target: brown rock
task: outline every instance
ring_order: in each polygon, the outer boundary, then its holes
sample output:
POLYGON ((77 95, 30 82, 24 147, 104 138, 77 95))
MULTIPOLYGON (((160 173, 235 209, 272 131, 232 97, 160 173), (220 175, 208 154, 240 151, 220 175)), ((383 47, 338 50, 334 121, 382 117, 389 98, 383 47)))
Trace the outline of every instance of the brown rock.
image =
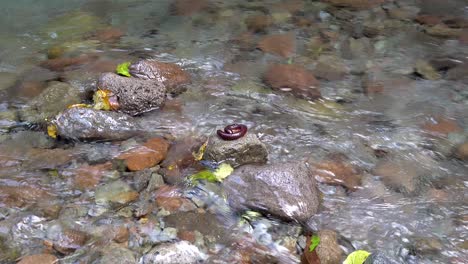
POLYGON ((462 34, 463 30, 458 28, 451 28, 444 24, 437 24, 437 25, 430 27, 426 28, 426 33, 430 35, 435 37, 448 38, 459 38, 462 34))
POLYGON ((46 149, 34 148, 29 150, 26 155, 28 159, 23 162, 23 166, 29 168, 54 169, 69 162, 73 159, 73 154, 71 150, 67 149, 58 149, 60 148, 52 149, 46 149))
POLYGON ((465 142, 457 148, 456 152, 456 156, 461 159, 467 161, 468 161, 468 142, 465 142))
POLYGON ((384 1, 386 0, 324 0, 324 2, 327 2, 334 6, 339 7, 344 7, 354 9, 365 9, 372 8, 379 5, 386 2, 384 1))
POLYGON ((267 15, 253 15, 255 16, 250 16, 245 19, 245 23, 247 27, 248 30, 256 33, 259 32, 264 32, 266 28, 267 28, 272 25, 272 21, 273 22, 271 17, 267 15))
POLYGON ((133 149, 118 156, 117 159, 121 159, 125 160, 126 165, 129 170, 133 171, 137 171, 153 167, 159 163, 166 158, 167 152, 169 148, 169 142, 161 138, 154 138, 149 140, 142 146, 133 149))
POLYGON ((22 257, 21 260, 16 264, 56 264, 58 261, 57 257, 53 256, 55 255, 47 254, 35 254, 37 255, 33 255, 22 257))
POLYGON ((35 204, 40 201, 45 200, 50 200, 53 196, 46 191, 36 186, 28 186, 25 185, 21 186, 0 186, 0 201, 12 207, 14 206, 21 207, 25 205, 31 204, 35 204))
POLYGON ((388 159, 386 159, 379 162, 374 169, 373 172, 376 175, 382 177, 382 181, 388 186, 396 190, 396 191, 408 194, 413 194, 417 192, 419 187, 419 179, 421 175, 421 170, 415 167, 414 164, 406 160, 400 160, 395 161, 388 159))
POLYGON ((384 83, 381 81, 374 79, 367 74, 363 77, 362 83, 362 87, 365 94, 368 95, 379 94, 384 92, 384 83))
POLYGON ((458 125, 456 121, 442 117, 437 117, 432 120, 424 124, 422 127, 425 130, 429 133, 435 135, 442 136, 446 136, 451 133, 454 133, 462 131, 462 128, 458 125))
POLYGON ((88 235, 85 233, 81 231, 74 229, 68 229, 61 233, 58 241, 54 242, 54 249, 61 253, 66 255, 71 253, 73 252, 84 245, 88 239, 88 235))
POLYGON ((80 189, 90 189, 96 187, 99 183, 102 177, 112 168, 112 164, 108 161, 107 163, 95 165, 84 165, 75 170, 74 185, 80 189))
POLYGON ((195 232, 191 231, 179 230, 177 235, 179 239, 183 240, 193 243, 197 240, 196 239, 195 232))
POLYGON ((156 203, 159 208, 162 208, 172 213, 176 212, 196 210, 196 206, 188 199, 180 197, 157 197, 156 199, 156 203))
POLYGON ((275 10, 282 11, 286 11, 290 13, 294 13, 300 11, 304 9, 304 1, 302 0, 288 0, 286 1, 281 1, 272 5, 272 9, 275 10))
POLYGON ((207 1, 205 0, 174 0, 172 4, 170 8, 171 8, 171 13, 178 16, 190 16, 204 9, 207 5, 207 1))
POLYGON ((15 94, 21 97, 28 98, 33 98, 39 95, 46 87, 45 83, 44 82, 34 81, 28 81, 24 82, 18 86, 19 87, 15 90, 15 94))
POLYGON ((347 75, 349 71, 347 67, 341 59, 336 56, 324 55, 320 56, 317 64, 314 70, 314 73, 317 78, 319 78, 331 81, 344 79, 343 78, 347 75))
POLYGON ((94 34, 94 38, 102 42, 113 43, 119 41, 120 39, 124 34, 125 33, 121 30, 117 28, 111 27, 107 27, 109 28, 102 29, 98 31, 94 34))
POLYGON ((459 40, 461 44, 466 44, 464 45, 468 44, 468 31, 466 30, 462 31, 462 32, 459 37, 459 40))
POLYGON ((254 36, 254 34, 250 32, 246 32, 234 37, 232 40, 233 43, 237 44, 240 50, 245 51, 249 51, 255 49, 256 43, 254 36))
POLYGON ((320 242, 316 249, 317 254, 320 260, 320 264, 329 264, 342 263, 344 256, 344 252, 338 243, 337 234, 335 231, 329 230, 322 230, 317 233, 320 238, 320 242))
POLYGON ((288 57, 292 56, 295 51, 295 40, 293 34, 280 34, 276 35, 272 35, 266 36, 261 39, 258 44, 258 48, 264 52, 273 54, 284 57, 288 57))
POLYGON ((334 154, 329 156, 324 160, 317 163, 312 163, 315 168, 311 173, 316 177, 318 181, 328 184, 333 185, 339 185, 353 191, 357 189, 361 184, 361 178, 362 178, 360 170, 349 162, 345 156, 341 154, 334 154))
POLYGON ((113 235, 113 240, 118 243, 124 243, 128 241, 130 233, 128 228, 124 226, 116 226, 118 227, 113 227, 112 226, 111 231, 113 235))
POLYGON ((314 76, 312 72, 299 65, 294 65, 290 64, 286 65, 279 64, 275 64, 270 67, 267 71, 264 76, 264 82, 269 85, 272 89, 277 90, 288 92, 298 97, 308 99, 316 99, 321 96, 319 88, 319 83, 314 76))
POLYGON ((51 59, 45 61, 40 64, 43 67, 49 69, 53 71, 64 71, 66 67, 81 65, 97 59, 97 55, 89 55, 85 54, 76 57, 68 58, 66 57, 51 59))
POLYGON ((426 15, 420 15, 415 18, 416 22, 430 26, 434 26, 442 22, 442 19, 439 17, 434 15, 430 15, 424 14, 426 15))

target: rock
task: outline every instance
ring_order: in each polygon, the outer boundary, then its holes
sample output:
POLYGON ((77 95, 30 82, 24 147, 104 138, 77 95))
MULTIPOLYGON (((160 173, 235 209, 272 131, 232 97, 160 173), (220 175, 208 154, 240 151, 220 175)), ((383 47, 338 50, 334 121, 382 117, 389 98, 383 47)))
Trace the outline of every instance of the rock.
POLYGON ((236 140, 229 141, 223 140, 216 135, 210 138, 208 145, 205 152, 205 159, 219 162, 228 162, 231 166, 236 167, 247 164, 258 163, 266 163, 268 159, 268 153, 265 145, 259 140, 255 134, 247 132, 245 136, 236 140))
POLYGON ((417 17, 420 10, 418 7, 410 6, 402 6, 404 7, 391 8, 388 10, 388 14, 390 18, 404 20, 413 20, 417 17))
POLYGON ((42 62, 40 65, 41 66, 52 71, 60 72, 65 71, 67 67, 82 65, 90 62, 97 59, 99 57, 95 55, 93 55, 84 54, 79 56, 73 57, 63 57, 51 59, 42 62))
POLYGON ((415 251, 422 255, 437 254, 443 249, 443 245, 441 241, 439 239, 432 237, 418 237, 413 240, 413 242, 411 246, 414 247, 415 251))
POLYGON ((19 97, 30 99, 39 96, 42 91, 43 91, 45 87, 45 83, 44 82, 34 81, 23 81, 15 90, 15 95, 19 97))
POLYGON ((224 243, 226 238, 227 240, 230 234, 225 228, 215 214, 206 212, 201 212, 192 211, 188 212, 180 212, 167 216, 163 219, 165 226, 177 228, 179 234, 188 232, 192 232, 195 237, 194 232, 196 231, 200 232, 203 236, 210 236, 216 238, 217 243, 224 243))
POLYGON ((136 135, 142 131, 140 124, 130 117, 122 113, 96 110, 91 108, 83 108, 75 107, 66 110, 60 114, 51 122, 56 127, 58 136, 72 139, 95 140, 121 140, 129 138, 136 135))
POLYGON ((5 130, 3 131, 7 131, 11 128, 15 127, 18 123, 18 119, 17 112, 12 110, 9 110, 5 111, 0 111, 0 131, 5 130))
POLYGON ((270 66, 263 78, 265 83, 269 85, 272 89, 287 92, 289 92, 295 96, 300 98, 309 99, 313 100, 321 97, 321 95, 319 87, 319 83, 314 76, 312 72, 299 65, 285 64, 277 64, 270 66))
POLYGON ((49 254, 35 254, 37 255, 33 255, 22 257, 21 260, 16 264, 54 264, 58 262, 58 258, 53 255, 49 254))
POLYGON ((438 136, 442 136, 447 137, 450 133, 454 133, 461 132, 462 128, 459 126, 455 120, 450 119, 442 117, 437 117, 435 118, 431 118, 431 120, 422 125, 422 128, 432 135, 438 136))
POLYGON ((10 207, 22 207, 26 205, 36 204, 40 201, 46 200, 50 200, 54 197, 50 193, 36 186, 29 185, 15 186, 8 186, 2 185, 0 188, 0 201, 10 207))
POLYGON ((28 105, 25 110, 20 112, 20 119, 32 123, 43 122, 47 119, 51 119, 61 111, 66 108, 70 105, 80 103, 81 97, 78 89, 69 84, 61 82, 51 82, 49 86, 45 90, 41 92, 39 96, 33 99, 28 105))
POLYGON ((131 189, 131 187, 126 183, 120 180, 118 180, 113 182, 103 185, 97 188, 95 192, 95 198, 96 204, 101 205, 105 205, 114 204, 123 205, 134 201, 138 198, 139 194, 131 189))
POLYGON ((385 3, 385 0, 322 0, 325 2, 329 3, 334 6, 338 7, 342 7, 354 9, 369 9, 379 5, 385 3))
POLYGON ((290 34, 278 34, 276 35, 272 35, 266 36, 261 39, 258 44, 258 48, 264 52, 274 54, 285 58, 289 57, 293 55, 295 51, 295 40, 294 35, 290 34))
POLYGON ((465 63, 457 66, 453 68, 448 70, 446 75, 446 79, 451 80, 455 80, 455 81, 459 80, 463 80, 467 78, 468 72, 468 64, 465 63))
POLYGON ((385 89, 385 83, 382 79, 381 81, 378 76, 371 71, 368 71, 362 78, 362 79, 361 83, 364 94, 368 95, 369 96, 383 93, 385 89))
POLYGON ((349 72, 348 68, 341 59, 336 56, 323 55, 319 57, 318 62, 313 72, 317 78, 319 78, 331 81, 343 79, 349 72))
POLYGON ((323 182, 327 184, 334 185, 340 185, 352 191, 356 190, 361 184, 361 178, 362 178, 360 169, 350 163, 344 155, 340 154, 333 154, 335 155, 330 155, 325 159, 320 162, 309 161, 313 166, 312 174, 316 177, 318 181, 323 182))
POLYGON ((455 153, 457 157, 463 160, 468 161, 468 142, 466 142, 462 144, 457 148, 455 153))
POLYGON ((156 109, 160 108, 166 100, 166 87, 158 82, 125 77, 112 73, 105 73, 100 76, 97 85, 98 89, 111 91, 117 98, 118 102, 118 111, 132 115, 136 115, 156 109))
POLYGON ((124 32, 117 28, 109 27, 107 28, 101 29, 95 32, 93 38, 94 38, 102 42, 110 43, 114 43, 120 40, 120 39, 124 34, 124 32))
POLYGON ((188 1, 184 0, 174 0, 170 8, 171 13, 178 16, 190 16, 201 11, 206 7, 207 7, 208 2, 205 0, 192 0, 188 1))
POLYGON ((60 233, 60 234, 57 241, 54 241, 54 249, 55 249, 59 252, 66 255, 71 253, 85 245, 88 239, 88 235, 85 233, 81 231, 74 229, 67 229, 60 233))
POLYGON ((134 253, 129 249, 119 245, 118 245, 114 243, 108 245, 101 250, 101 252, 103 255, 99 262, 101 264, 114 264, 118 263, 123 264, 131 264, 138 263, 134 253))
POLYGON ((179 94, 185 91, 185 85, 191 83, 191 78, 189 74, 182 69, 179 65, 172 63, 159 62, 154 60, 140 60, 129 65, 129 71, 132 76, 145 80, 152 80, 162 85, 166 86, 169 93, 174 94, 179 94))
POLYGON ((103 27, 100 18, 97 17, 85 12, 79 11, 73 11, 58 17, 50 19, 49 22, 42 31, 49 38, 59 43, 63 43, 65 41, 79 40, 83 39, 85 35, 103 27))
POLYGON ((416 63, 415 68, 415 72, 419 74, 424 78, 430 80, 437 80, 441 78, 441 75, 433 68, 429 62, 421 60, 418 60, 416 63))
POLYGON ((144 264, 194 264, 199 263, 206 258, 202 252, 195 246, 191 244, 186 241, 179 241, 181 242, 161 244, 155 247, 146 254, 141 258, 141 263, 144 264))
POLYGON ((125 164, 130 171, 139 171, 144 169, 153 167, 158 164, 165 159, 169 148, 169 142, 161 138, 154 138, 149 140, 142 146, 137 147, 126 152, 116 158, 125 160, 125 164))
POLYGON ((415 21, 421 24, 427 25, 430 26, 434 26, 441 23, 442 21, 442 19, 440 17, 432 15, 422 14, 424 15, 418 15, 415 19, 415 21))
POLYGON ((6 72, 0 72, 0 91, 6 90, 13 86, 16 82, 18 78, 18 75, 14 73, 6 72))
POLYGON ((266 28, 267 28, 272 25, 272 21, 273 22, 271 17, 267 15, 253 15, 255 16, 250 16, 245 19, 245 23, 247 27, 248 30, 255 33, 264 32, 265 32, 266 28))
POLYGON ((71 149, 61 149, 57 148, 53 149, 49 149, 31 148, 26 154, 26 158, 22 164, 23 168, 32 169, 55 169, 58 167, 68 163, 74 158, 71 149))
POLYGON ((227 196, 230 205, 236 209, 247 210, 247 209, 260 211, 287 220, 304 222, 317 213, 320 204, 319 197, 319 193, 315 179, 307 173, 308 169, 304 163, 280 163, 280 164, 261 166, 255 165, 245 165, 235 170, 223 183, 227 196))
POLYGON ((320 237, 320 241, 319 245, 315 249, 320 260, 320 264, 330 264, 341 263, 344 259, 344 252, 338 243, 337 234, 335 231, 329 230, 322 230, 318 232, 318 236, 320 237))
POLYGON ((108 161, 107 163, 95 165, 89 165, 85 164, 77 168, 74 172, 74 185, 79 189, 92 189, 96 187, 99 183, 102 177, 109 173, 112 168, 112 164, 108 161))
POLYGON ((368 256, 364 263, 365 264, 397 264, 401 262, 399 262, 390 258, 383 253, 379 252, 374 252, 376 253, 370 253, 372 254, 368 256))
POLYGON ((437 24, 437 25, 430 27, 425 28, 425 32, 429 35, 436 37, 447 38, 456 38, 460 37, 463 31, 462 29, 455 28, 451 28, 447 26, 444 24, 437 24))

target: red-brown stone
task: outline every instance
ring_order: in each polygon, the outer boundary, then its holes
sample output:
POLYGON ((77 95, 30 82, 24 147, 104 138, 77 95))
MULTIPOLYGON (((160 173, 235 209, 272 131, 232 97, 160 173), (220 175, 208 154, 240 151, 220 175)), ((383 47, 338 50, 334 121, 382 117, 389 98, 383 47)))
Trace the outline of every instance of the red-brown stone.
POLYGON ((284 57, 289 57, 293 55, 295 51, 295 37, 291 34, 279 34, 273 35, 266 36, 261 39, 258 44, 258 48, 264 52, 273 54, 284 57))

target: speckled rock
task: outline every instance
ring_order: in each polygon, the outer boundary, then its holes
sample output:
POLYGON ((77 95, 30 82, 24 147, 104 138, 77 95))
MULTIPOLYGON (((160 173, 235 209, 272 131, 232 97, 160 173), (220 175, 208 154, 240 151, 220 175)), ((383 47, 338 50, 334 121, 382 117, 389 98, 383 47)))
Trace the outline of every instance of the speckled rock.
POLYGON ((258 44, 258 48, 264 52, 274 54, 283 57, 289 57, 293 55, 295 51, 295 40, 294 35, 290 34, 279 34, 275 35, 271 35, 263 37, 258 44))
POLYGON ((330 230, 322 230, 317 233, 320 238, 320 242, 316 249, 317 254, 320 260, 320 264, 330 264, 341 263, 344 259, 344 252, 338 243, 337 236, 337 232, 330 230))
POLYGON ((35 254, 37 255, 33 255, 22 257, 18 264, 53 264, 57 262, 59 260, 54 255, 48 254, 35 254))
POLYGON ((323 79, 331 81, 343 79, 347 75, 349 71, 347 67, 344 63, 343 60, 336 56, 324 55, 319 57, 318 62, 314 70, 314 73, 317 78, 323 79))
POLYGON ((103 255, 99 263, 104 264, 114 264, 118 263, 125 264, 132 264, 137 263, 137 261, 133 252, 127 248, 118 245, 114 243, 109 245, 102 249, 102 253, 103 255))
POLYGON ((179 241, 181 242, 163 244, 156 246, 141 258, 141 263, 144 264, 192 264, 199 263, 206 258, 203 253, 195 246, 191 244, 186 241, 179 241))
POLYGON ((122 113, 96 110, 91 108, 70 108, 58 115, 52 122, 57 128, 57 134, 62 137, 73 139, 96 140, 122 140, 133 136, 142 130, 137 122, 129 116, 122 113))
POLYGON ((131 78, 125 77, 112 73, 103 73, 98 80, 97 88, 104 90, 108 90, 112 92, 117 96, 119 105, 118 111, 132 115, 136 115, 156 109, 160 108, 166 100, 166 87, 162 84, 158 82, 142 80, 137 78, 131 78))
POLYGON ((268 158, 266 146, 259 140, 255 134, 247 132, 245 136, 236 140, 229 141, 223 140, 216 135, 210 138, 205 154, 205 159, 220 162, 226 162, 235 167, 246 164, 259 163, 266 163, 268 158))
POLYGON ((364 263, 365 264, 397 264, 401 262, 399 262, 390 258, 383 253, 379 252, 375 252, 377 253, 373 253, 370 255, 369 256, 364 263))
POLYGON ((303 222, 306 221, 318 211, 320 202, 319 199, 319 193, 315 179, 308 173, 308 169, 306 163, 283 163, 263 166, 255 165, 245 165, 235 170, 223 183, 224 188, 230 205, 239 210, 245 210, 249 209, 263 212, 286 220, 303 222))

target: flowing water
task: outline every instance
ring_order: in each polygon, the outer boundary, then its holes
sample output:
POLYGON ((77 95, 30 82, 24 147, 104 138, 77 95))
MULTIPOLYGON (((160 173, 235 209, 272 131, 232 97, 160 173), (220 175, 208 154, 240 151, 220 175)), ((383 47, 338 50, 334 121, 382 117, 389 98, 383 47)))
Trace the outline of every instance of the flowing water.
MULTIPOLYGON (((157 209, 145 220, 127 214, 124 206, 102 213, 93 189, 78 188, 74 179, 78 167, 111 161, 123 148, 120 142, 82 142, 56 141, 46 136, 44 126, 25 121, 20 112, 52 81, 68 82, 84 94, 92 90, 99 73, 113 70, 117 63, 147 58, 176 63, 191 74, 192 82, 186 92, 175 98, 170 108, 148 113, 140 117, 148 131, 162 130, 176 139, 211 135, 215 129, 231 123, 243 123, 267 145, 270 164, 312 158, 318 161, 334 153, 346 154, 348 163, 360 170, 361 184, 353 191, 334 185, 320 184, 323 200, 321 211, 303 226, 309 230, 333 229, 342 237, 348 254, 352 248, 383 252, 402 263, 467 263, 468 255, 467 153, 456 149, 468 139, 467 35, 468 7, 466 1, 391 1, 373 8, 358 9, 333 8, 319 1, 243 1, 208 1, 134 0, 88 0, 48 1, 16 0, 2 3, 0 25, 0 263, 14 263, 19 257, 44 252, 55 254, 65 263, 100 263, 96 253, 110 243, 102 226, 129 226, 130 234, 127 245, 138 259, 165 235, 142 223, 159 218, 157 209), (292 97, 286 92, 272 91, 263 81, 262 75, 273 63, 294 63, 314 70, 320 55, 338 56, 348 70, 344 76, 331 80, 319 80, 323 99, 312 101, 292 97), (444 38, 431 36, 414 19, 418 13, 439 17, 450 17, 465 35, 444 38), (286 58, 262 52, 254 46, 263 35, 289 33, 295 37, 295 52, 286 58), (73 253, 58 251, 49 245, 65 227, 83 230, 93 237, 73 253), (57 52, 73 57, 85 54, 94 60, 47 71, 41 64, 57 52), (240 38, 248 29, 244 21, 250 16, 269 14, 273 21, 265 30, 240 38), (418 60, 440 66, 437 78, 430 78, 422 71, 414 72, 418 60), (110 27, 119 30, 123 35, 111 40, 95 37, 95 30, 110 27), (369 77, 379 80, 380 92, 366 91, 364 80, 369 77), (375 34, 365 31, 369 22, 382 30, 375 34), (323 41, 320 48, 311 44, 318 38, 323 41), (151 237, 149 241, 137 236, 144 233, 151 237), (172 2, 186 3, 178 8, 172 2), (391 10, 408 12, 399 15, 391 10), (460 68, 458 75, 452 64, 460 68), (298 23, 302 19, 311 23, 298 23)), ((251 230, 236 229, 229 235, 231 239, 247 240, 251 235, 266 245, 278 244, 277 236, 298 226, 264 218, 251 230), (257 231, 264 235, 272 234, 274 238, 262 239, 257 231), (259 230, 262 222, 268 227, 263 234, 259 230)), ((214 213, 234 223, 242 220, 225 205, 216 185, 183 189, 183 196, 200 199, 214 213)), ((136 185, 132 172, 107 172, 100 181, 100 186, 118 178, 136 185)), ((212 243, 220 247, 227 246, 221 239, 212 243)), ((300 234, 288 234, 302 244, 300 234)), ((174 219, 176 230, 184 220, 174 219)))

